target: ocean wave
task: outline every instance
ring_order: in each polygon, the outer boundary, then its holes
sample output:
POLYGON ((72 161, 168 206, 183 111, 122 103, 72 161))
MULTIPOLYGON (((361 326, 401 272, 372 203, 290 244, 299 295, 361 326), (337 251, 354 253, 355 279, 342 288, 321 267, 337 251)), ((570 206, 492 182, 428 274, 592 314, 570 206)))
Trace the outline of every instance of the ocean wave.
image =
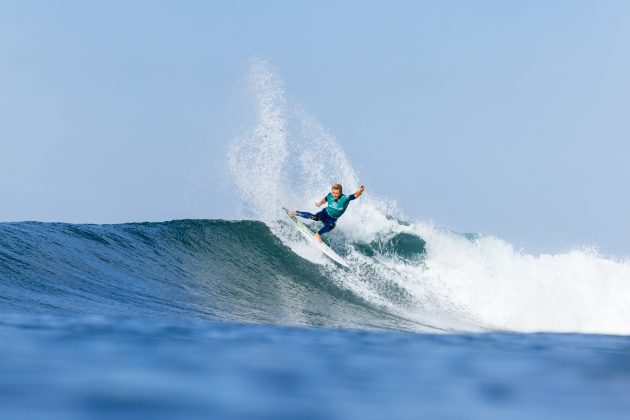
POLYGON ((84 225, 30 222, 0 224, 0 275, 2 291, 0 301, 3 312, 11 312, 201 318, 240 322, 265 322, 286 325, 304 325, 358 328, 418 329, 414 324, 372 305, 331 281, 320 266, 302 259, 281 243, 264 223, 254 221, 179 220, 163 223, 136 223, 112 225, 84 225))
POLYGON ((168 222, 97 225, 28 222, 0 224, 0 306, 3 313, 86 314, 211 319, 225 321, 370 329, 475 331, 496 330, 529 331, 565 331, 628 334, 628 263, 605 259, 586 251, 573 251, 565 254, 533 256, 514 251, 507 243, 490 237, 460 235, 420 224, 393 223, 370 241, 354 240, 348 225, 336 232, 332 245, 350 261, 350 270, 335 265, 305 243, 290 223, 280 220, 268 224, 256 221, 180 220, 168 222))

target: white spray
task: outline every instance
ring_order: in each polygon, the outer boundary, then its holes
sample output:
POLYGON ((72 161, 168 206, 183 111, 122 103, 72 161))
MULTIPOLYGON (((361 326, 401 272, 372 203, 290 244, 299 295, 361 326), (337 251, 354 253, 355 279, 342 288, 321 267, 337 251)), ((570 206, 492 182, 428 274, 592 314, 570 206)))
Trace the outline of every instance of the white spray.
POLYGON ((606 259, 589 250, 577 250, 561 254, 534 256, 515 251, 507 242, 491 237, 468 238, 425 223, 403 223, 400 211, 377 198, 369 188, 360 199, 352 202, 349 209, 329 236, 338 249, 344 249, 353 269, 348 271, 336 267, 303 242, 293 229, 283 222, 282 206, 314 211, 314 202, 322 197, 334 182, 343 183, 345 191, 355 191, 360 181, 343 151, 333 137, 302 108, 288 100, 276 69, 262 59, 253 59, 248 80, 257 115, 254 128, 233 141, 228 156, 231 174, 248 207, 248 216, 266 222, 274 234, 299 255, 320 264, 332 281, 356 294, 370 304, 422 325, 459 330, 563 331, 630 334, 630 262, 606 259), (361 251, 361 245, 383 243, 399 234, 418 236, 426 242, 425 257, 419 260, 407 261, 384 249, 371 255, 361 251))

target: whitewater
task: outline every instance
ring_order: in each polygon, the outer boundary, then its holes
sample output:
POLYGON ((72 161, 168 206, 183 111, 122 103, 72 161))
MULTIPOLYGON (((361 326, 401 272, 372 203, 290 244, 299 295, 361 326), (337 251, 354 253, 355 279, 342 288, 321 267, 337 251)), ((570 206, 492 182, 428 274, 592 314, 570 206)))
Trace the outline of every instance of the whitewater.
POLYGON ((282 221, 281 206, 308 209, 327 192, 332 183, 339 182, 349 191, 354 191, 361 182, 338 141, 302 107, 287 96, 277 68, 261 59, 254 59, 251 65, 248 84, 256 114, 256 125, 231 143, 229 155, 230 174, 248 207, 242 210, 245 217, 264 222, 281 242, 302 258, 318 264, 322 272, 334 285, 351 292, 369 305, 417 324, 458 331, 499 330, 527 332, 542 331, 630 334, 630 261, 601 257, 594 249, 575 249, 564 253, 533 255, 516 249, 508 243, 492 236, 459 234, 427 222, 411 220, 388 199, 379 197, 370 190, 359 200, 354 201, 329 238, 334 248, 341 251, 351 264, 349 271, 335 267, 307 246, 282 221))

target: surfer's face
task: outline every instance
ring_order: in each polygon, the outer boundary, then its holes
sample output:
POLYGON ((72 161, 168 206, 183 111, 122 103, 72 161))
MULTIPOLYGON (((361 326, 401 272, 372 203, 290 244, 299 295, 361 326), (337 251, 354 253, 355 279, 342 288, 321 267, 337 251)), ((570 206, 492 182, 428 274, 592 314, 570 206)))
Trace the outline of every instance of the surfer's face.
POLYGON ((336 189, 332 189, 331 192, 334 199, 336 200, 340 197, 342 193, 341 190, 336 189))

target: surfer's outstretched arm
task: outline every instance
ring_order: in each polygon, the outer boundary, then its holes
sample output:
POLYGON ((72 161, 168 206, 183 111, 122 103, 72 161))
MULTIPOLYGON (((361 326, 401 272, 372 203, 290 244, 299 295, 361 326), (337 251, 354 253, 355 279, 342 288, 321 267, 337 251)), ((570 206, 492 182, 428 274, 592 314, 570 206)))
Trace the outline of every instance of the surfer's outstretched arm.
POLYGON ((326 203, 326 197, 323 198, 319 201, 314 204, 318 207, 319 207, 325 203, 326 203))
POLYGON ((359 189, 354 193, 352 194, 354 197, 355 198, 359 198, 363 193, 365 189, 364 185, 361 185, 359 189))

